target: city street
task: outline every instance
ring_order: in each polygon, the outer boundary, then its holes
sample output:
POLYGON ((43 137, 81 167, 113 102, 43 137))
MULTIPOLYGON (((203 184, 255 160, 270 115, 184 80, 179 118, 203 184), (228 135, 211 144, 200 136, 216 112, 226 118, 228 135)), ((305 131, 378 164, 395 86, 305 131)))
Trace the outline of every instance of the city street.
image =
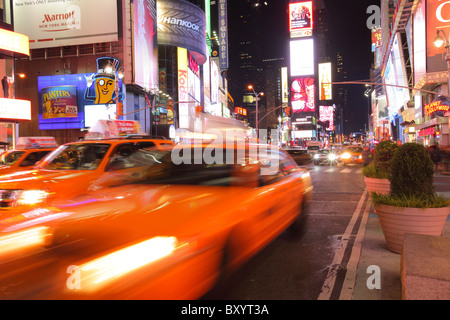
MULTIPOLYGON (((227 286, 221 286, 205 299, 244 300, 336 300, 340 299, 373 300, 401 300, 400 255, 390 252, 385 246, 382 232, 365 188, 361 165, 331 167, 326 165, 316 166, 309 164, 314 190, 313 199, 306 212, 306 223, 303 235, 299 238, 293 238, 287 232, 262 251, 240 270, 227 282, 227 286), (368 290, 366 283, 370 274, 366 269, 373 264, 380 266, 382 276, 381 289, 368 290), (363 245, 369 249, 361 250, 363 245)), ((434 181, 437 192, 450 192, 450 176, 436 174, 434 181)), ((450 220, 448 220, 443 234, 450 233, 450 220)))

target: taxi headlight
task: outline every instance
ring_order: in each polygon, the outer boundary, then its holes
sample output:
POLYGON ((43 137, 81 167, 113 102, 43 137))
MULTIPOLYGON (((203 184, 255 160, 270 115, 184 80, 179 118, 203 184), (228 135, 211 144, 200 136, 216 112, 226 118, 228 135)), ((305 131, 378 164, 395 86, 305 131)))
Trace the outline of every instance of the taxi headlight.
POLYGON ((20 205, 32 205, 44 202, 48 194, 48 192, 44 190, 22 190, 21 192, 20 190, 17 200, 17 204, 20 205))
POLYGON ((83 277, 84 288, 94 290, 112 280, 165 257, 174 252, 180 245, 175 237, 155 237, 145 241, 129 246, 125 248, 100 257, 85 263, 79 267, 83 277))
POLYGON ((350 153, 346 152, 342 155, 342 157, 340 158, 345 159, 349 159, 351 157, 350 153))
POLYGON ((37 247, 46 244, 50 235, 49 228, 47 227, 37 227, 29 229, 23 231, 17 232, 0 237, 0 257, 5 255, 10 254, 21 251, 28 248, 37 247))
POLYGON ((336 156, 334 153, 330 153, 328 156, 328 159, 332 161, 335 160, 336 160, 337 157, 336 156))

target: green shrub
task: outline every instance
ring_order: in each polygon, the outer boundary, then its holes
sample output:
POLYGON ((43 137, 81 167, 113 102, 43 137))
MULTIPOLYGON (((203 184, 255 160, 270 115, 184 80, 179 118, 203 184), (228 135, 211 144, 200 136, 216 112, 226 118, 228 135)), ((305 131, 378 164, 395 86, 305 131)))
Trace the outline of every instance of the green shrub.
POLYGON ((394 206, 399 207, 422 208, 436 208, 445 207, 450 205, 450 199, 446 198, 442 195, 438 195, 436 194, 431 197, 426 197, 408 196, 404 195, 396 196, 387 195, 383 194, 373 193, 371 195, 372 203, 375 205, 380 204, 394 206))
POLYGON ((416 143, 406 143, 399 147, 392 158, 390 174, 389 178, 391 186, 390 195, 395 198, 399 198, 406 197, 426 199, 434 199, 436 196, 433 184, 433 163, 424 146, 416 143))
POLYGON ((399 147, 396 143, 392 141, 386 140, 387 141, 382 141, 375 147, 374 158, 374 163, 377 174, 382 176, 389 177, 392 159, 395 153, 399 147))
POLYGON ((389 172, 387 172, 381 171, 376 169, 374 162, 371 162, 370 164, 364 167, 362 172, 365 177, 381 179, 388 179, 389 177, 389 172))

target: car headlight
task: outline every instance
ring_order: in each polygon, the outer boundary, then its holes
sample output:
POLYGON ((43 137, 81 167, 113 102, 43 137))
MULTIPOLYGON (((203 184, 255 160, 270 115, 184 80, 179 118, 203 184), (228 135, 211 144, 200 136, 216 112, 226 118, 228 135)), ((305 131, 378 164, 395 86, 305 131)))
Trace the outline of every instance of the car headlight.
POLYGON ((336 156, 334 153, 330 153, 328 156, 328 159, 332 161, 336 160, 337 157, 336 156))
POLYGON ((47 240, 50 235, 48 227, 43 226, 41 227, 37 227, 18 232, 13 233, 0 237, 0 258, 8 254, 12 254, 29 248, 41 246, 46 244, 47 240))
POLYGON ((147 240, 124 248, 105 255, 85 263, 79 267, 83 277, 84 289, 88 291, 97 289, 105 284, 139 268, 163 258, 173 253, 180 245, 175 237, 167 237, 162 236, 152 238, 147 240))
POLYGON ((345 159, 349 159, 351 157, 350 153, 346 152, 342 155, 342 157, 340 158, 345 159))
POLYGON ((11 207, 15 207, 19 205, 31 205, 38 204, 44 202, 47 197, 49 193, 44 190, 38 190, 0 190, 0 202, 2 203, 2 207, 6 208, 11 207))
POLYGON ((314 159, 319 159, 319 155, 317 154, 315 154, 314 157, 314 159))
POLYGON ((32 205, 44 202, 48 194, 47 191, 43 190, 22 190, 18 199, 17 202, 20 205, 32 205))

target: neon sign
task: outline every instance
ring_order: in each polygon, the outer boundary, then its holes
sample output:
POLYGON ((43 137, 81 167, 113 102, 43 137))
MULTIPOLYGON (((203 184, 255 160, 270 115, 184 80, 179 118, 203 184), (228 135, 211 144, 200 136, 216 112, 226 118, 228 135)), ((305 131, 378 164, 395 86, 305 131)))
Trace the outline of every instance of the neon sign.
POLYGON ((447 105, 442 105, 441 102, 443 102, 439 100, 426 105, 425 108, 426 116, 428 116, 438 111, 443 111, 445 112, 450 110, 450 107, 447 105))

